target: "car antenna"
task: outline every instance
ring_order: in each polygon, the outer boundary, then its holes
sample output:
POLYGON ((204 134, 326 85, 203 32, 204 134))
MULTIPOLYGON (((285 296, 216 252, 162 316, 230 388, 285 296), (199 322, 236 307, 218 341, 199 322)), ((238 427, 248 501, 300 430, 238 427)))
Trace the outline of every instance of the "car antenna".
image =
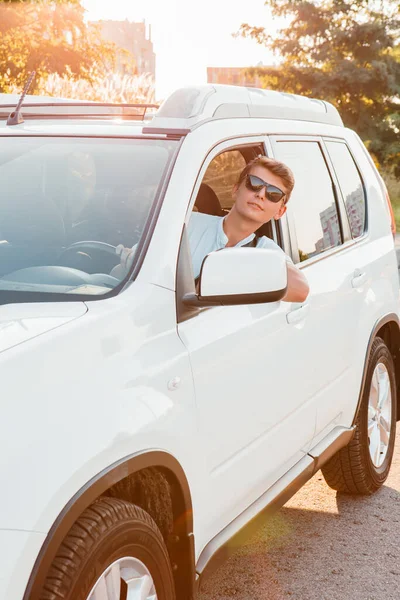
POLYGON ((37 71, 32 71, 26 84, 24 88, 21 96, 15 109, 15 111, 11 112, 7 120, 7 125, 15 125, 23 123, 24 119, 22 113, 20 113, 20 109, 25 97, 34 78, 37 71))

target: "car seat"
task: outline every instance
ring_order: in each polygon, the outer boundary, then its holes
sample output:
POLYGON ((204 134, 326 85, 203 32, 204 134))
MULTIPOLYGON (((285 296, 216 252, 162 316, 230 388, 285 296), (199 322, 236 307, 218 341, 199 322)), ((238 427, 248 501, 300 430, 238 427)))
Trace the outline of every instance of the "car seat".
POLYGON ((198 210, 198 212, 217 216, 225 216, 226 213, 222 210, 219 200, 216 194, 212 188, 208 184, 202 183, 200 186, 195 203, 195 206, 198 210))

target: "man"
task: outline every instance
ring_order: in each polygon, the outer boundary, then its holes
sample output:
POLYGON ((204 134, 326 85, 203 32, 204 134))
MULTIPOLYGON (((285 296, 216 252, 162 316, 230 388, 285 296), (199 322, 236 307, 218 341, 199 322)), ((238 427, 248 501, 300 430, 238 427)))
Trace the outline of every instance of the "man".
MULTIPOLYGON (((247 164, 241 173, 237 182, 233 188, 232 193, 235 203, 229 213, 224 217, 215 216, 193 212, 188 228, 189 240, 192 256, 194 275, 198 277, 204 257, 211 252, 225 247, 237 247, 254 245, 259 248, 271 248, 283 252, 272 240, 265 236, 256 238, 255 231, 264 224, 272 219, 279 220, 286 211, 286 206, 294 186, 294 178, 290 169, 279 161, 260 155, 247 164)), ((308 297, 309 289, 307 281, 303 273, 294 266, 292 260, 286 255, 287 269, 287 291, 283 300, 287 302, 302 302, 308 297)))

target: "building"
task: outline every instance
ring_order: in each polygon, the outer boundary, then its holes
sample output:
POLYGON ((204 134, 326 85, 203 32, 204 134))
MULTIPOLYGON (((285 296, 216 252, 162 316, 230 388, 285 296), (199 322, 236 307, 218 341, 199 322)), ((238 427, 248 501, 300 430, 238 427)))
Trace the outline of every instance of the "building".
POLYGON ((347 213, 353 237, 357 237, 362 234, 364 230, 365 214, 365 203, 364 196, 361 184, 353 191, 353 192, 349 194, 345 202, 346 206, 347 213))
POLYGON ((262 82, 260 77, 256 75, 252 76, 247 72, 248 67, 207 67, 207 82, 210 83, 227 84, 248 87, 262 87, 262 82))
POLYGON ((151 74, 155 80, 155 54, 153 50, 153 44, 151 40, 151 25, 148 26, 148 37, 146 33, 146 26, 145 22, 138 22, 105 20, 96 22, 93 24, 100 26, 101 33, 104 40, 115 43, 116 46, 122 50, 117 56, 117 70, 124 74, 132 75, 151 74))
POLYGON ((323 238, 317 241, 316 246, 316 251, 321 251, 341 244, 341 235, 338 217, 336 204, 332 203, 329 207, 320 213, 320 220, 323 232, 323 238))

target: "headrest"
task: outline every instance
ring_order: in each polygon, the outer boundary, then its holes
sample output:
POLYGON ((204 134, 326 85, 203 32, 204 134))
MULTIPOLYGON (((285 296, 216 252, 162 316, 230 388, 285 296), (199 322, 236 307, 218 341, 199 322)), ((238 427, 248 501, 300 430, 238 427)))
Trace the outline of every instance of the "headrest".
POLYGON ((219 200, 216 194, 213 190, 208 184, 202 183, 199 190, 195 203, 195 205, 200 213, 203 213, 218 216, 224 216, 225 214, 222 210, 219 200))

